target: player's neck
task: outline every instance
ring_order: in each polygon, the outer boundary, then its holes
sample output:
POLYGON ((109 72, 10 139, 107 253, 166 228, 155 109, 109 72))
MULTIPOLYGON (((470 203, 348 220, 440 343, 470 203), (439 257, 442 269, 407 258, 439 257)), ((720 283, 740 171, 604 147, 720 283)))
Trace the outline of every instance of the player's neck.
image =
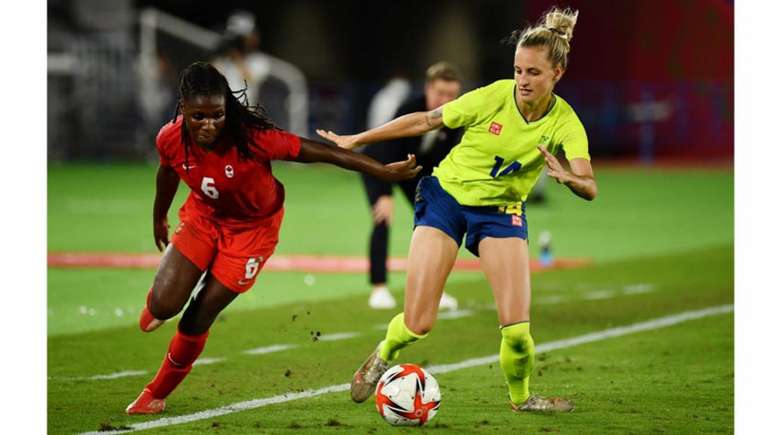
POLYGON ((553 106, 555 99, 554 93, 550 93, 537 101, 529 102, 520 101, 518 97, 516 99, 517 106, 523 118, 528 122, 537 121, 547 114, 553 106))

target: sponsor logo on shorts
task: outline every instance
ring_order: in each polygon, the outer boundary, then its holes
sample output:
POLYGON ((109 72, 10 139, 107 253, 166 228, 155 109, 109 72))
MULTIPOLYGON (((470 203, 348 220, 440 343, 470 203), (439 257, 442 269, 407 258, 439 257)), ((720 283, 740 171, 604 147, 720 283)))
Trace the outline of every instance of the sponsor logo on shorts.
POLYGON ((232 166, 233 165, 228 164, 230 165, 226 165, 224 169, 225 170, 225 174, 227 178, 233 178, 234 176, 234 170, 232 166))
POLYGON ((489 129, 489 132, 496 135, 500 135, 503 126, 500 124, 495 122, 491 122, 489 129))
POLYGON ((521 227, 522 225, 522 221, 521 216, 517 215, 512 215, 512 225, 521 227))

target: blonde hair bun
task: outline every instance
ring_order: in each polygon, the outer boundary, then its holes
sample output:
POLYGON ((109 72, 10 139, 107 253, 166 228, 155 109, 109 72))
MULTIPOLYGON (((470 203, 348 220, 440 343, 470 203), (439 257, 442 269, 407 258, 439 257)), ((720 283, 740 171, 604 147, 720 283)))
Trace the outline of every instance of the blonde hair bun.
POLYGON ((548 29, 569 42, 572 38, 574 28, 578 19, 579 11, 568 8, 562 9, 554 7, 545 14, 542 25, 548 29))

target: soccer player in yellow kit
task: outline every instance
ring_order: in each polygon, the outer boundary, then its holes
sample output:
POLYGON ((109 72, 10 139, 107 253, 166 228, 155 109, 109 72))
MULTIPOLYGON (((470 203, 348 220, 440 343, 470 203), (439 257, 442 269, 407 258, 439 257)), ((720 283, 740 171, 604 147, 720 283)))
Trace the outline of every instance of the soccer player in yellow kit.
POLYGON ((350 394, 355 402, 365 401, 373 392, 378 381, 402 348, 427 336, 436 319, 440 296, 465 235, 465 247, 480 258, 482 268, 492 288, 497 306, 501 335, 500 362, 508 387, 511 408, 515 411, 570 411, 575 407, 569 400, 529 395, 529 378, 534 364, 535 348, 530 332, 530 285, 525 202, 542 169, 546 166, 548 175, 584 199, 593 200, 598 193, 590 160, 587 137, 582 124, 567 102, 552 92, 566 70, 570 41, 579 12, 568 9, 551 8, 538 25, 511 36, 516 45, 514 60, 514 80, 500 80, 465 94, 433 111, 407 114, 377 128, 353 135, 344 135, 318 130, 318 134, 345 148, 402 137, 419 135, 443 125, 450 128, 465 127, 462 140, 429 176, 422 179, 417 190, 414 231, 409 252, 404 312, 395 316, 390 323, 385 337, 354 375, 350 394), (554 156, 561 147, 569 163, 569 171, 554 156))

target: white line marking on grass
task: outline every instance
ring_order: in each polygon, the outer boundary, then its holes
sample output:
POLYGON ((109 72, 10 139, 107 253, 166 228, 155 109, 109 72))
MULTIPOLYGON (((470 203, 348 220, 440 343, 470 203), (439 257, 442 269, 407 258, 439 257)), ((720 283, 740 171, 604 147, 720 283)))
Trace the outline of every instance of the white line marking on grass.
POLYGON ((357 332, 341 332, 343 333, 324 334, 316 338, 320 341, 335 341, 348 339, 361 335, 357 332))
MULTIPOLYGON (((319 389, 294 393, 287 393, 266 398, 249 400, 191 414, 163 418, 130 425, 128 430, 113 431, 109 432, 115 434, 131 432, 193 422, 233 413, 291 401, 319 396, 326 394, 346 391, 349 387, 349 383, 326 386, 319 389)), ((536 352, 545 352, 562 349, 645 331, 663 328, 692 320, 733 312, 733 305, 722 305, 699 310, 685 312, 624 326, 612 328, 575 337, 539 344, 536 348, 536 352)), ((426 368, 433 374, 440 374, 468 368, 490 364, 499 361, 499 354, 465 360, 455 363, 430 366, 426 368)), ((91 435, 104 434, 105 432, 92 431, 81 435, 91 435)))
POLYGON ((390 325, 386 323, 384 324, 378 324, 373 326, 373 329, 378 330, 387 330, 389 326, 390 325))
POLYGON ((638 284, 628 285, 623 288, 623 293, 628 295, 637 294, 641 294, 651 292, 654 290, 655 286, 652 284, 644 283, 638 284))
POLYGON ((537 305, 547 305, 560 303, 564 301, 564 298, 560 296, 545 296, 547 297, 536 298, 535 303, 537 305))
POLYGON ((437 315, 437 319, 455 319, 459 318, 468 317, 474 314, 473 310, 465 309, 457 310, 446 311, 442 312, 437 315))
POLYGON ((584 294, 583 299, 588 300, 594 300, 607 299, 613 297, 615 294, 615 292, 610 290, 598 290, 600 291, 595 291, 584 294))
POLYGON ((196 360, 193 364, 193 366, 206 365, 214 364, 219 363, 226 360, 226 358, 220 357, 211 357, 209 358, 200 358, 196 360))
POLYGON ((96 375, 87 377, 68 378, 74 380, 108 380, 134 376, 144 375, 149 372, 146 370, 127 370, 104 375, 96 375))
POLYGON ((260 347, 243 351, 243 353, 247 354, 256 355, 277 352, 297 347, 297 345, 293 344, 274 344, 276 345, 271 345, 263 347, 260 347))

